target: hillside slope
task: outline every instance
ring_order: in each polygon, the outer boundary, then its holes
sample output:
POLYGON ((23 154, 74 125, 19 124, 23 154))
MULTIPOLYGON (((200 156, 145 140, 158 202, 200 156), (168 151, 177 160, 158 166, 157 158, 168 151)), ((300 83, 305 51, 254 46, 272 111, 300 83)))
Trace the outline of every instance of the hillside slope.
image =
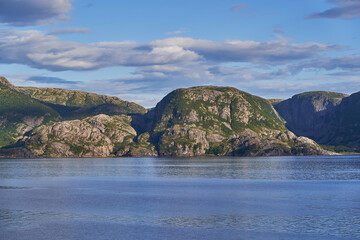
POLYGON ((105 95, 101 95, 81 91, 53 88, 23 87, 15 87, 19 91, 27 94, 32 98, 36 99, 51 107, 61 114, 61 117, 71 119, 82 118, 99 114, 117 115, 120 114, 146 114, 146 109, 135 103, 122 100, 118 98, 105 95))
POLYGON ((6 79, 0 76, 0 147, 6 146, 14 143, 26 133, 35 127, 48 122, 51 120, 59 120, 60 118, 59 114, 51 108, 31 98, 25 94, 16 90, 16 88, 6 79))

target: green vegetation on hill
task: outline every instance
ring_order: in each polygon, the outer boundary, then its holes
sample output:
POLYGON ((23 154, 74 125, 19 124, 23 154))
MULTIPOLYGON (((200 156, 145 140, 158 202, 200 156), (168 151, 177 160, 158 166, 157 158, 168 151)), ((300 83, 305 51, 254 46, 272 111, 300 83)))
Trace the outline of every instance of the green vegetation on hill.
POLYGON ((124 101, 116 97, 95 94, 81 91, 52 88, 23 87, 17 87, 16 89, 29 95, 33 98, 47 104, 59 112, 63 117, 72 119, 85 117, 103 113, 112 115, 123 114, 146 114, 146 109, 136 103, 124 101))
MULTIPOLYGON (((190 123, 194 123, 198 126, 202 126, 205 128, 212 127, 217 124, 231 126, 232 130, 227 132, 231 134, 234 131, 240 131, 245 128, 249 128, 255 131, 264 127, 281 130, 285 129, 283 122, 273 109, 271 105, 266 100, 238 90, 234 88, 226 87, 220 87, 208 86, 206 87, 195 87, 187 89, 179 89, 172 92, 165 97, 157 106, 154 110, 157 117, 155 124, 154 131, 159 132, 164 131, 165 127, 170 127, 176 124, 190 123)), ((226 127, 221 127, 226 132, 226 127)))
POLYGON ((325 153, 320 147, 308 139, 298 138, 287 130, 282 119, 267 100, 238 90, 234 88, 207 86, 175 90, 162 99, 146 116, 152 124, 148 129, 152 136, 152 142, 157 146, 160 155, 179 156, 196 156, 209 154, 218 155, 275 155, 306 154, 318 154, 325 153))
POLYGON ((285 100, 283 99, 266 99, 273 105, 274 105, 283 101, 285 100))
POLYGON ((340 98, 341 99, 346 96, 349 96, 346 94, 334 92, 324 91, 308 91, 310 92, 306 92, 294 95, 294 97, 306 96, 313 97, 321 96, 325 96, 332 99, 340 98))
POLYGON ((51 108, 29 97, 22 93, 9 89, 0 89, 0 114, 5 115, 10 113, 14 113, 14 118, 16 114, 17 115, 30 116, 44 117, 46 118, 51 117, 58 116, 57 112, 51 108))
POLYGON ((293 98, 312 99, 313 101, 319 98, 324 97, 328 99, 335 105, 339 104, 342 100, 343 98, 349 96, 346 94, 334 92, 322 91, 312 91, 310 92, 306 92, 294 95, 293 98))
POLYGON ((12 88, 10 83, 6 84, 3 78, 0 84, 0 147, 15 143, 19 137, 21 137, 26 132, 32 129, 33 127, 59 118, 59 114, 51 108, 31 98, 23 93, 17 91, 12 88))

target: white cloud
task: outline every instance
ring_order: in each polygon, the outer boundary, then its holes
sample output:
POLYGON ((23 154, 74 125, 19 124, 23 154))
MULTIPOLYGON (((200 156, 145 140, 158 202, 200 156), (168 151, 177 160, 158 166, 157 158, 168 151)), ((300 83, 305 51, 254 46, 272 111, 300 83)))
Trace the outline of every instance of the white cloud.
MULTIPOLYGON (((301 90, 298 88, 318 86, 315 80, 303 83, 290 73, 296 74, 307 68, 313 68, 331 70, 339 68, 348 71, 359 71, 360 56, 356 55, 331 58, 326 56, 328 51, 339 50, 340 46, 313 42, 303 43, 294 43, 285 38, 281 38, 266 42, 244 41, 235 40, 219 41, 178 37, 168 38, 145 43, 127 42, 107 42, 81 43, 70 41, 64 41, 55 36, 34 30, 26 31, 0 30, 0 63, 7 64, 13 63, 27 65, 35 68, 53 71, 81 71, 97 69, 113 66, 132 66, 136 68, 131 75, 123 78, 105 79, 88 82, 77 82, 79 79, 55 79, 50 73, 46 75, 46 79, 37 77, 42 75, 31 76, 42 82, 42 86, 54 82, 61 82, 62 87, 120 96, 132 96, 148 94, 149 101, 147 106, 157 98, 166 94, 176 88, 203 85, 233 86, 245 91, 260 95, 265 95, 267 91, 281 93, 301 90)), ((140 102, 145 103, 147 98, 141 98, 140 102)), ((333 79, 338 76, 326 76, 333 79)))
POLYGON ((72 70, 88 70, 97 69, 110 66, 135 66, 158 65, 199 61, 205 62, 242 62, 275 65, 287 64, 296 61, 310 59, 318 56, 319 53, 339 49, 339 46, 312 42, 306 43, 290 43, 285 39, 281 39, 265 42, 231 40, 222 42, 218 42, 206 40, 189 38, 169 38, 142 44, 133 42, 110 42, 80 43, 68 41, 63 41, 52 35, 48 35, 36 30, 21 31, 9 30, 2 30, 0 33, 0 63, 14 63, 23 64, 37 68, 55 71, 72 70))
POLYGON ((66 41, 62 41, 56 37, 51 35, 47 35, 39 31, 33 30, 26 31, 4 30, 0 32, 0 63, 15 63, 28 65, 37 68, 46 69, 54 71, 71 70, 85 70, 98 69, 103 67, 120 65, 127 66, 137 66, 159 64, 164 64, 182 61, 192 61, 200 58, 194 51, 184 49, 178 46, 146 46, 132 42, 108 42, 86 43, 81 43, 66 41))
POLYGON ((175 45, 192 51, 202 56, 206 59, 211 61, 226 62, 247 62, 273 64, 285 64, 292 61, 311 58, 316 56, 318 53, 328 51, 340 49, 340 46, 312 42, 306 43, 288 43, 286 38, 267 42, 244 41, 232 40, 221 42, 217 42, 206 40, 200 40, 189 38, 170 38, 162 40, 157 40, 150 43, 151 45, 158 46, 173 46, 175 45))

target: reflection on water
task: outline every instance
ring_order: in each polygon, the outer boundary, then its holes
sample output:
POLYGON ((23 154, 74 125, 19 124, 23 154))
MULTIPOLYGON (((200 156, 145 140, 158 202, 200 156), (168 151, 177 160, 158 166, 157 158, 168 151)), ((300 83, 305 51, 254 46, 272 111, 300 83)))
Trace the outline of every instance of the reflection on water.
POLYGON ((300 180, 343 180, 360 179, 360 156, 355 155, 353 156, 327 156, 305 157, 270 157, 248 158, 177 158, 173 159, 165 158, 144 158, 100 159, 96 158, 90 159, 43 159, 21 160, 0 160, 0 179, 9 178, 57 176, 136 176, 159 177, 180 177, 213 178, 250 179, 283 180, 287 179, 300 180), (8 171, 8 170, 16 169, 16 171, 8 171))
POLYGON ((126 231, 130 239, 168 239, 162 233, 168 231, 172 238, 204 238, 209 239, 230 238, 240 233, 247 239, 360 239, 360 156, 326 156, 320 157, 221 158, 211 158, 171 159, 167 158, 69 159, 0 160, 0 236, 12 239, 51 239, 120 239, 126 231), (109 228, 105 235, 97 236, 100 230, 93 226, 109 228), (62 232, 57 229, 78 225, 82 228, 75 227, 62 232), (145 228, 139 232, 133 232, 132 227, 145 228), (80 229, 87 229, 85 233, 80 229), (74 236, 81 234, 80 238, 74 236))
POLYGON ((0 210, 0 219, 4 227, 17 229, 22 228, 32 228, 38 226, 37 219, 42 218, 48 221, 61 221, 65 219, 71 219, 75 221, 94 221, 138 225, 162 225, 174 227, 209 228, 235 228, 240 230, 257 231, 281 232, 321 234, 326 235, 329 229, 324 229, 324 225, 330 227, 333 235, 344 236, 351 238, 357 238, 360 234, 360 216, 319 216, 315 215, 309 216, 296 216, 292 217, 286 216, 270 216, 264 215, 254 216, 230 215, 211 215, 188 218, 180 216, 171 217, 159 216, 136 216, 108 215, 80 214, 57 212, 44 212, 16 210, 0 210))

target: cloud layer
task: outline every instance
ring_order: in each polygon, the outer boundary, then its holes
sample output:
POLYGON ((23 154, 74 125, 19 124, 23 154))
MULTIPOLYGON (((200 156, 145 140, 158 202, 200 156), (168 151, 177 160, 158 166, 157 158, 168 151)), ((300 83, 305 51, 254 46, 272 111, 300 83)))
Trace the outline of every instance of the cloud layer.
POLYGON ((335 7, 322 12, 314 13, 309 16, 309 18, 333 18, 350 19, 360 17, 360 0, 328 0, 328 2, 336 4, 337 6, 335 7))
POLYGON ((200 62, 214 62, 218 63, 237 62, 276 65, 283 64, 287 64, 295 61, 308 59, 316 57, 322 52, 340 49, 340 46, 312 42, 306 43, 289 43, 282 39, 267 42, 241 41, 236 40, 232 41, 217 42, 213 41, 189 38, 169 38, 146 43, 126 42, 110 42, 80 43, 68 41, 63 41, 55 36, 45 34, 36 30, 21 31, 11 30, 4 30, 0 32, 0 63, 11 64, 11 63, 24 64, 36 68, 54 71, 75 70, 90 70, 113 66, 135 66, 164 65, 177 63, 200 62))
POLYGON ((56 20, 69 20, 68 12, 72 9, 72 4, 71 6, 70 0, 0 0, 0 22, 6 25, 21 26, 40 25, 49 24, 56 20))
MULTIPOLYGON (((289 42, 285 37, 266 42, 232 40, 222 41, 214 41, 181 37, 168 38, 142 43, 125 41, 121 42, 108 42, 80 43, 72 41, 64 41, 56 36, 36 30, 19 31, 15 30, 1 30, 0 35, 0 64, 23 64, 35 68, 53 71, 83 71, 94 70, 114 66, 126 66, 135 67, 132 73, 128 76, 120 78, 116 76, 112 79, 100 79, 87 82, 75 82, 56 77, 31 76, 23 80, 32 81, 42 85, 49 85, 58 84, 65 88, 76 89, 113 95, 129 99, 133 99, 147 106, 159 100, 153 95, 165 94, 176 88, 198 85, 212 85, 233 86, 246 91, 257 93, 270 93, 295 92, 320 86, 315 84, 314 79, 304 80, 297 76, 300 72, 313 69, 330 71, 335 70, 340 70, 352 72, 360 70, 360 55, 354 55, 332 58, 328 57, 328 52, 342 50, 341 46, 314 42, 300 43, 289 42), (147 95, 150 102, 146 103, 146 97, 139 99, 139 95, 147 95)), ((327 75, 332 79, 336 76, 327 75)))

